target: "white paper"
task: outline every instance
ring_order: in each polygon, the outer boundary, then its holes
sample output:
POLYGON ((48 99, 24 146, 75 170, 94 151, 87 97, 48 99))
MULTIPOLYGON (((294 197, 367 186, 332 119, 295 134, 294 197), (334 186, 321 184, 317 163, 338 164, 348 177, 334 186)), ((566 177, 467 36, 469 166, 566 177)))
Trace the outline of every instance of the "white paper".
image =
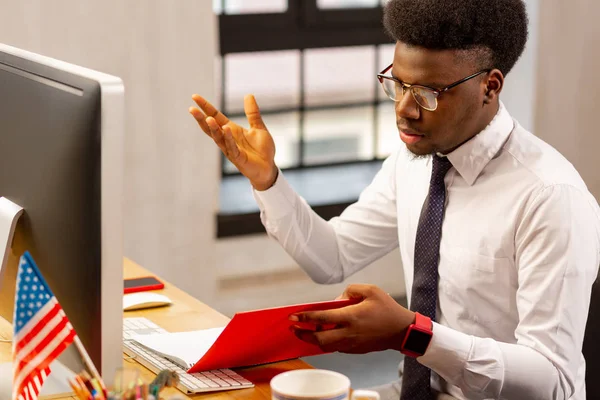
POLYGON ((221 327, 197 331, 157 334, 148 334, 144 335, 136 334, 131 337, 132 340, 162 356, 171 360, 185 369, 191 368, 196 362, 200 360, 214 343, 225 328, 221 327))

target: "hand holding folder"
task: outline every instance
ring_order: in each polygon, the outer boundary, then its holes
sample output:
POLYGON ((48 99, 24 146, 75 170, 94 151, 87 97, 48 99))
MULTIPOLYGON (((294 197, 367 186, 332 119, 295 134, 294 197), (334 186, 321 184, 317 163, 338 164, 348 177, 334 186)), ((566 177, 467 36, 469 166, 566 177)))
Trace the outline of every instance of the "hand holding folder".
POLYGON ((132 338, 142 345, 188 369, 190 373, 223 368, 230 368, 262 364, 324 353, 317 345, 302 341, 295 336, 290 327, 299 323, 288 320, 290 315, 298 312, 335 309, 354 304, 358 301, 354 299, 346 299, 323 302, 312 303, 236 313, 231 321, 224 327, 197 331, 151 335, 137 335, 132 338))

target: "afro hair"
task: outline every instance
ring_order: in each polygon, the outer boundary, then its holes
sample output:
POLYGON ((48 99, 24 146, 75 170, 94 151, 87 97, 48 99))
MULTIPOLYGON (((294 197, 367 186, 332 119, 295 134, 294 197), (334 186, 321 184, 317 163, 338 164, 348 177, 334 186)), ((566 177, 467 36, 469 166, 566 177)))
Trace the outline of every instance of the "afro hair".
POLYGON ((484 68, 498 68, 505 76, 512 69, 525 47, 528 34, 528 17, 523 0, 391 0, 385 5, 383 21, 386 32, 396 41, 423 48, 440 50, 445 49, 470 50, 476 51, 484 68))

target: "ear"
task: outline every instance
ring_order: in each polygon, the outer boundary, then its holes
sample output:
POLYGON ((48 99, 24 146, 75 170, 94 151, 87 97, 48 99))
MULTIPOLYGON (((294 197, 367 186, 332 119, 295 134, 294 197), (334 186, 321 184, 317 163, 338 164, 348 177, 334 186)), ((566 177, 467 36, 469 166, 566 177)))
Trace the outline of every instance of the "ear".
POLYGON ((497 69, 493 69, 493 70, 489 72, 485 81, 485 85, 484 104, 490 104, 494 102, 498 97, 503 87, 504 77, 501 71, 497 69))

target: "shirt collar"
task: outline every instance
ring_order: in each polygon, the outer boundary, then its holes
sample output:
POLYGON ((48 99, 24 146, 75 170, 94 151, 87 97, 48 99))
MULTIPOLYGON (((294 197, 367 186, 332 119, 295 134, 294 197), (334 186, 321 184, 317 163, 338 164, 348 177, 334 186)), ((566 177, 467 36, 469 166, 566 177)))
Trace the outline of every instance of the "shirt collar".
POLYGON ((472 185, 485 167, 498 153, 512 131, 514 127, 514 122, 501 101, 496 115, 486 128, 455 150, 447 155, 453 166, 468 184, 472 185))

